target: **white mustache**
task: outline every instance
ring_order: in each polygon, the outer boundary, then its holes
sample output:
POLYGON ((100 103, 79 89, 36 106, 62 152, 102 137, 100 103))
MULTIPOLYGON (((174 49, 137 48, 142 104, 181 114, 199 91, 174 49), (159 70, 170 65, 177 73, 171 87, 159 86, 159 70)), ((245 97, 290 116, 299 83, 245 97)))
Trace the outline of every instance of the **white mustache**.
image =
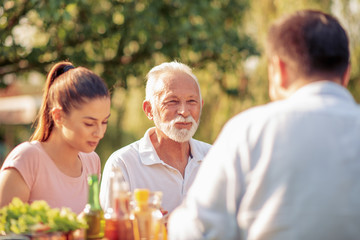
POLYGON ((175 123, 182 122, 187 122, 185 123, 190 122, 196 124, 196 122, 192 116, 189 116, 185 118, 186 117, 181 116, 177 116, 176 118, 171 121, 171 122, 175 123))

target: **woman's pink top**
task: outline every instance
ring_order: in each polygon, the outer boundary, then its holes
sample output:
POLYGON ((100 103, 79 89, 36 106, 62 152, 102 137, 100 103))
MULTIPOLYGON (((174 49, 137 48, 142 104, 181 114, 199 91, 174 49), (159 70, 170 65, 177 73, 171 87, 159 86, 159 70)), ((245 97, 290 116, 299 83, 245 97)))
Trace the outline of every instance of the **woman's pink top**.
POLYGON ((82 163, 82 174, 78 177, 71 177, 66 175, 60 171, 52 160, 44 150, 40 142, 37 141, 25 142, 17 146, 7 157, 0 171, 10 168, 14 168, 18 170, 22 176, 30 190, 29 204, 36 200, 44 200, 48 203, 50 207, 55 208, 67 207, 77 214, 83 211, 87 202, 88 192, 88 188, 87 177, 92 174, 97 174, 100 180, 101 168, 100 157, 95 152, 87 153, 79 153, 79 157, 82 163))

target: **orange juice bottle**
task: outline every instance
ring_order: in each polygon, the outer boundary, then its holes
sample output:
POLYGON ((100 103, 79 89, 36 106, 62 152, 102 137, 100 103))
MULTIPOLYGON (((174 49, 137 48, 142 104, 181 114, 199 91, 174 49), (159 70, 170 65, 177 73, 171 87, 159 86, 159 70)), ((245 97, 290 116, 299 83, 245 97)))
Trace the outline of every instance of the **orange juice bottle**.
POLYGON ((132 213, 134 238, 136 240, 149 240, 151 239, 152 221, 152 209, 149 205, 149 197, 150 193, 149 190, 145 189, 135 189, 134 194, 135 207, 134 208, 132 213))

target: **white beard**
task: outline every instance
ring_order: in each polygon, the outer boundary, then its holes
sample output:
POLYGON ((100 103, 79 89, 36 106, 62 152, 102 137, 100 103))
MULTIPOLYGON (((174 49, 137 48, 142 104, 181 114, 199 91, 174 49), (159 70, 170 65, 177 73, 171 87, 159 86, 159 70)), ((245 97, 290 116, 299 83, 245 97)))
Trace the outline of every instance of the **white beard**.
POLYGON ((179 115, 174 119, 169 122, 161 122, 160 117, 160 116, 157 110, 153 110, 153 118, 155 126, 163 132, 166 136, 175 141, 180 143, 189 141, 192 138, 196 131, 198 127, 198 123, 196 122, 192 116, 187 116, 189 117, 185 118, 179 115), (189 130, 187 129, 177 129, 174 125, 178 122, 191 122, 192 124, 191 128, 189 130))

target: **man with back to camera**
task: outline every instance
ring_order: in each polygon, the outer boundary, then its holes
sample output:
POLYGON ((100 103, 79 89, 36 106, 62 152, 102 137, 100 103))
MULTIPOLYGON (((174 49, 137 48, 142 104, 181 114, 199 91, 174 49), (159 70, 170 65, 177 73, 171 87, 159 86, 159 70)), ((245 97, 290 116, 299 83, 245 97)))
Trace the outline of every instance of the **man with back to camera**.
POLYGON ((125 180, 132 191, 137 188, 146 188, 152 191, 161 191, 163 195, 162 207, 167 211, 171 212, 175 207, 179 205, 193 181, 201 162, 211 145, 192 138, 196 131, 199 123, 203 102, 198 81, 196 77, 187 65, 174 61, 173 62, 163 63, 150 70, 147 76, 146 98, 143 104, 143 109, 148 118, 154 121, 155 127, 148 129, 143 138, 114 152, 107 161, 104 168, 100 194, 100 200, 104 210, 108 204, 109 178, 110 171, 113 166, 121 168, 125 180))
POLYGON ((350 71, 349 60, 349 42, 344 30, 335 18, 319 11, 303 10, 286 17, 273 24, 269 31, 267 51, 269 59, 269 93, 272 100, 279 100, 268 104, 250 109, 236 116, 227 123, 205 159, 192 186, 182 204, 169 216, 169 239, 208 239, 295 240, 299 239, 316 240, 336 240, 359 239, 360 233, 360 109, 347 89, 350 71))

